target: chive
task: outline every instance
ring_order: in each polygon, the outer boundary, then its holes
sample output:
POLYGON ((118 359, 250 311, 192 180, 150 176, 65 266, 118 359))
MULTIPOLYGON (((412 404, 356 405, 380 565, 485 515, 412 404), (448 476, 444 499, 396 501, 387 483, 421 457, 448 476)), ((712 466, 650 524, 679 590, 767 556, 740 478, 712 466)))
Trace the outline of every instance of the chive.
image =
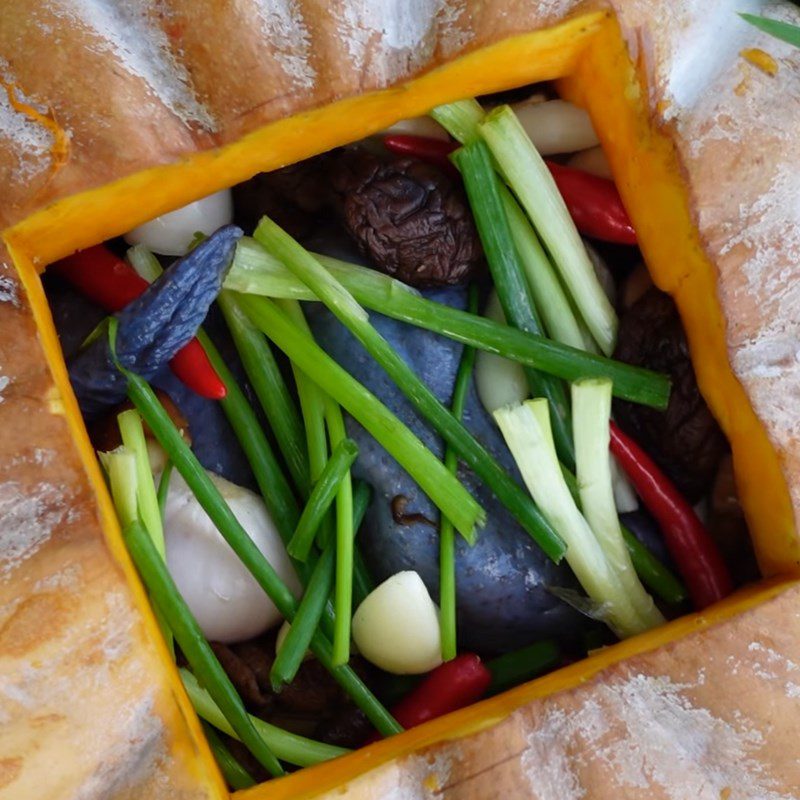
MULTIPOLYGON (((440 555, 440 620, 442 660, 449 661, 457 655, 455 551, 454 528, 448 518, 442 517, 440 525, 439 551, 440 555)), ((456 375, 451 403, 451 409, 455 419, 462 420, 466 399, 472 376, 475 359, 475 350, 465 345, 456 375)), ((446 446, 444 456, 444 464, 453 474, 457 474, 458 458, 452 447, 446 446)), ((474 284, 470 287, 468 306, 470 313, 477 313, 478 295, 477 288, 474 284)))
MULTIPOLYGON (((310 766, 349 753, 347 749, 319 742, 290 732, 268 723, 250 714, 252 723, 258 733, 279 758, 287 763, 302 767, 310 766)), ((195 675, 186 668, 179 669, 181 679, 198 715, 219 730, 235 738, 239 738, 209 693, 203 688, 195 675)))
POLYGON ((148 534, 140 522, 133 520, 123 530, 124 540, 142 578, 155 604, 164 615, 185 657, 202 682, 232 728, 262 765, 274 776, 284 775, 284 771, 274 754, 253 726, 242 701, 202 633, 197 623, 174 583, 165 563, 156 550, 148 534))
POLYGON ((140 416, 136 410, 130 409, 118 414, 117 421, 124 447, 133 454, 136 461, 137 479, 137 495, 139 515, 161 558, 165 558, 164 534, 155 486, 149 461, 145 436, 140 416))
MULTIPOLYGON (((374 589, 375 585, 368 568, 358 547, 355 546, 353 556, 353 606, 358 607, 365 597, 374 589)), ((356 538, 371 501, 372 489, 368 484, 362 481, 355 481, 353 489, 353 501, 354 533, 356 538)))
POLYGON ((329 542, 314 566, 290 628, 274 661, 270 670, 270 678, 273 689, 277 692, 294 679, 308 649, 313 635, 318 627, 333 585, 335 553, 333 542, 329 542))
MULTIPOLYGON (((353 495, 351 475, 348 467, 344 472, 336 493, 336 568, 334 600, 335 621, 333 643, 333 661, 335 665, 348 663, 350 655, 355 537, 353 495)), ((358 449, 354 441, 347 438, 344 420, 340 406, 329 398, 326 398, 326 418, 332 450, 331 461, 339 448, 351 441, 357 455, 358 449)))
POLYGON ((227 783, 232 789, 237 790, 249 788, 255 785, 255 781, 247 771, 233 755, 212 726, 203 720, 203 730, 216 761, 227 783))
POLYGON ((172 473, 174 468, 171 461, 167 460, 160 479, 157 491, 158 506, 162 521, 165 513, 166 503, 168 498, 169 488, 172 473))
POLYGON ((303 426, 295 405, 267 340, 250 322, 230 292, 222 291, 217 301, 225 317, 228 327, 251 386, 257 397, 296 487, 302 496, 306 497, 310 489, 309 467, 303 426))
POLYGON ((307 561, 316 531, 333 501, 339 486, 358 454, 358 448, 354 441, 345 438, 335 449, 314 486, 292 537, 287 546, 287 550, 291 556, 301 561, 307 561))
POLYGON ((485 665, 492 675, 491 682, 487 691, 487 695, 494 695, 525 682, 551 669, 558 663, 560 656, 560 649, 554 641, 544 640, 485 662, 485 665))
MULTIPOLYGON (((499 181, 491 164, 488 149, 484 142, 477 140, 455 152, 455 162, 461 172, 469 201, 498 296, 508 325, 531 334, 542 336, 543 330, 512 236, 501 198, 499 181)), ((533 396, 548 399, 551 411, 551 422, 557 450, 561 459, 570 466, 574 463, 574 452, 569 417, 569 407, 565 390, 559 381, 536 370, 527 368, 526 375, 533 396)))
POLYGON ((609 451, 609 424, 611 409, 611 383, 606 379, 588 379, 572 384, 572 394, 574 418, 577 478, 582 513, 592 530, 620 586, 627 595, 640 623, 638 632, 662 625, 665 619, 638 579, 622 536, 612 486, 609 451))
POLYGON ((507 105, 491 111, 478 126, 481 136, 487 143, 504 177, 514 192, 547 248, 580 314, 603 353, 607 355, 613 352, 617 329, 617 318, 613 308, 601 286, 589 257, 550 172, 513 111, 507 105))
MULTIPOLYGON (((368 308, 394 318, 570 381, 586 377, 608 377, 612 379, 614 395, 618 398, 664 410, 667 406, 670 390, 669 378, 662 374, 616 361, 515 329, 423 298, 415 291, 381 273, 324 256, 315 257, 368 308)), ((228 288, 247 294, 316 300, 314 294, 254 240, 240 240, 235 260, 226 280, 228 288)))
POLYGON ((149 283, 153 282, 163 273, 163 269, 158 259, 152 251, 143 244, 137 244, 128 249, 126 255, 129 262, 136 272, 145 280, 149 283))
MULTIPOLYGON (((293 621, 273 664, 270 674, 271 682, 276 691, 293 680, 308 649, 311 638, 323 615, 334 578, 334 544, 331 540, 324 549, 322 555, 315 566, 293 621)), ((366 484, 358 483, 354 497, 353 528, 357 530, 363 519, 369 499, 370 491, 366 484)))
MULTIPOLYGON (((291 592, 283 582, 240 524, 160 403, 151 388, 143 379, 131 372, 123 371, 128 381, 128 395, 215 526, 270 598, 282 615, 291 622, 298 605, 291 592)), ((332 663, 331 644, 318 632, 312 639, 311 648, 319 660, 352 698, 382 735, 391 735, 403 730, 382 706, 351 668, 346 666, 334 667, 332 663)), ((113 337, 113 326, 109 332, 113 337)))
POLYGON ((568 545, 566 559, 578 580, 592 600, 599 605, 613 630, 622 637, 639 631, 640 622, 626 593, 618 583, 616 577, 591 529, 572 498, 557 458, 548 419, 548 403, 541 398, 497 410, 494 416, 529 490, 568 545))
POLYGON ((436 107, 429 114, 456 139, 462 143, 466 143, 478 137, 478 125, 484 117, 484 111, 478 102, 472 98, 463 100, 436 107))
POLYGON ((419 484, 437 506, 458 522, 458 530, 469 533, 483 518, 482 511, 462 485, 449 474, 441 463, 403 423, 370 392, 356 381, 306 334, 297 328, 276 305, 266 298, 240 295, 240 302, 251 320, 294 362, 307 373, 313 373, 315 382, 353 416, 419 484))
MULTIPOLYGON (((384 338, 364 319, 356 315, 343 313, 345 307, 340 298, 345 289, 335 282, 340 288, 335 293, 330 291, 331 276, 310 254, 269 219, 264 217, 258 227, 256 237, 308 285, 355 336, 383 368, 419 412, 454 449, 458 455, 487 485, 550 557, 557 562, 564 554, 564 544, 530 499, 489 453, 442 404, 384 338)), ((462 526, 451 510, 440 506, 440 510, 450 518, 456 528, 468 541, 472 541, 474 525, 462 526)), ((482 521, 485 515, 472 497, 465 491, 471 508, 482 521)), ((458 482, 441 465, 448 479, 458 482)))
POLYGON ((198 330, 197 336, 215 370, 226 386, 227 395, 219 402, 248 460, 263 499, 284 541, 288 540, 299 518, 299 510, 291 489, 253 410, 238 383, 213 343, 204 331, 198 330))

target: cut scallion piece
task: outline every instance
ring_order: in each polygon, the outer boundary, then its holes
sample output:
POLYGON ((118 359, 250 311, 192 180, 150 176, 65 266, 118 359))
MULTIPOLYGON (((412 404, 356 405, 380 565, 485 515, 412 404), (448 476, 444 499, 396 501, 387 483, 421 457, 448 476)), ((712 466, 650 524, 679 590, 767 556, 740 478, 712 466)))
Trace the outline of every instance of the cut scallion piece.
MULTIPOLYGON (((250 716, 252 723, 258 733, 279 758, 287 763, 302 767, 310 766, 349 753, 347 749, 326 744, 295 734, 270 724, 254 716, 250 716)), ((199 716, 223 732, 235 738, 239 738, 228 722, 211 696, 189 670, 181 668, 180 676, 195 709, 199 716)))
POLYGON ((358 455, 358 447, 351 439, 344 439, 334 450, 313 488, 294 533, 287 546, 287 550, 291 556, 301 561, 307 561, 314 540, 315 534, 334 499, 341 482, 358 455))
POLYGON ((300 417, 269 345, 262 333, 253 326, 230 292, 222 291, 217 301, 224 315, 233 340, 249 381, 257 397, 296 487, 302 496, 307 496, 310 484, 308 457, 306 449, 305 435, 300 417))
MULTIPOLYGON (((442 517, 440 527, 439 551, 440 557, 440 623, 442 660, 447 661, 452 660, 457 653, 456 608, 455 531, 452 524, 446 517, 442 517)), ((452 413, 458 420, 462 419, 475 361, 475 349, 468 347, 464 347, 455 379, 451 404, 452 413)), ((453 474, 457 474, 458 457, 449 445, 445 450, 444 459, 445 465, 453 474)), ((478 295, 476 286, 473 284, 470 289, 468 306, 470 313, 477 313, 478 295)))
POLYGON ((547 402, 541 398, 496 411, 494 416, 529 490, 545 514, 567 543, 566 559, 585 591, 596 604, 615 632, 622 637, 639 632, 641 623, 627 595, 620 585, 589 525, 576 506, 565 481, 557 457, 550 428, 547 402))
POLYGON ((361 424, 414 479, 440 509, 453 519, 459 531, 471 537, 474 527, 483 521, 483 511, 466 490, 408 428, 370 392, 354 379, 304 332, 296 327, 277 306, 266 298, 241 295, 239 300, 251 320, 303 371, 314 375, 314 380, 361 424))
POLYGON ((486 695, 493 695, 519 685, 551 669, 557 665, 560 655, 559 647, 554 641, 544 640, 487 661, 485 665, 492 675, 491 682, 486 695))
POLYGON ((479 135, 477 127, 479 122, 484 118, 484 110, 475 99, 466 99, 435 107, 429 114, 457 140, 462 143, 466 143, 474 139, 479 135))
POLYGON ((490 112, 478 126, 481 136, 487 143, 505 179, 514 192, 548 250, 580 314, 603 353, 611 355, 616 341, 617 323, 616 313, 601 286, 583 243, 549 170, 514 113, 508 106, 502 106, 490 112))
MULTIPOLYGON (((196 457, 182 437, 146 381, 133 373, 123 370, 128 382, 128 396, 154 434, 204 510, 219 531, 284 617, 290 621, 294 618, 297 604, 293 595, 243 528, 196 457)), ((331 644, 319 632, 312 638, 311 650, 383 735, 391 735, 403 729, 377 700, 349 666, 333 667, 331 644)), ((113 326, 110 330, 113 351, 113 326)))
POLYGON ((664 624, 664 618, 638 579, 622 536, 613 491, 609 454, 609 424, 611 408, 611 383, 605 379, 589 379, 573 383, 572 392, 576 454, 576 473, 583 516, 589 524, 619 584, 625 592, 641 623, 639 632, 664 624))
MULTIPOLYGON (((345 313, 340 302, 341 291, 329 296, 330 275, 311 255, 273 222, 265 217, 258 226, 255 237, 310 287, 352 333, 387 373, 420 413, 518 520, 544 551, 557 562, 563 554, 563 542, 522 490, 489 453, 444 406, 383 337, 363 318, 345 313)), ((468 542, 474 535, 473 527, 463 527, 451 511, 440 507, 468 542)), ((464 490, 468 497, 470 507, 482 521, 485 515, 473 498, 464 490)), ((459 482, 445 470, 449 480, 459 482)))
POLYGON ((237 790, 249 788, 255 785, 255 781, 252 777, 233 755, 212 726, 204 720, 203 725, 204 733, 217 763, 227 783, 232 789, 237 790))
POLYGON ((198 330, 197 336, 215 370, 227 388, 226 397, 219 402, 248 460, 263 500, 284 541, 288 540, 296 525, 300 512, 290 486, 257 418, 244 393, 214 344, 203 330, 198 330))
MULTIPOLYGON (((660 409, 666 408, 670 392, 670 382, 667 376, 590 353, 546 338, 535 336, 424 298, 403 284, 378 272, 317 254, 317 260, 351 291, 356 299, 370 309, 394 318, 570 381, 586 377, 607 377, 612 378, 614 397, 660 409)), ((246 294, 270 297, 290 297, 309 300, 317 299, 308 287, 290 273, 283 264, 253 240, 242 240, 225 284, 228 288, 246 294)))
POLYGON ((165 465, 159 481, 157 492, 157 496, 159 511, 163 522, 168 495, 171 477, 174 468, 172 462, 168 460, 165 465))
MULTIPOLYGON (((511 232, 500 192, 500 182, 492 166, 487 145, 477 139, 454 153, 455 162, 462 174, 466 191, 497 293, 508 325, 531 334, 543 336, 542 327, 511 232)), ((557 450, 562 461, 571 466, 574 462, 574 452, 569 417, 569 405, 564 387, 558 380, 542 372, 528 368, 526 374, 533 397, 544 397, 550 404, 553 432, 557 450)))
POLYGON ((204 685, 230 726, 262 765, 274 776, 284 775, 284 771, 274 754, 253 726, 242 701, 224 670, 221 666, 173 581, 163 560, 155 549, 149 535, 137 519, 123 528, 124 540, 153 601, 164 616, 184 655, 194 671, 199 675, 204 685))

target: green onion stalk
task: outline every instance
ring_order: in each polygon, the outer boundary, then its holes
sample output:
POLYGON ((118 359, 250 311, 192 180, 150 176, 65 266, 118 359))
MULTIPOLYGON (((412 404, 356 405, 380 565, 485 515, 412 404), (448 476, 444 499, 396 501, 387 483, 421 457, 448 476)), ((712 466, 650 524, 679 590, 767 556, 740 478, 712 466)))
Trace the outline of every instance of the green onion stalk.
POLYGON ((203 730, 216 761, 228 785, 235 790, 241 790, 254 786, 256 782, 248 772, 233 755, 216 731, 209 723, 203 721, 203 730))
MULTIPOLYGON (((586 352, 582 347, 572 347, 550 339, 529 334, 508 326, 424 298, 413 289, 381 273, 315 253, 315 258, 367 308, 399 320, 569 381, 587 377, 607 377, 613 380, 613 393, 617 398, 663 410, 668 405, 671 381, 665 375, 586 352)), ((310 289, 255 240, 244 238, 238 245, 233 265, 226 279, 226 287, 242 294, 305 300, 319 300, 310 289)))
POLYGON ((200 678, 228 723, 264 767, 274 776, 280 776, 285 772, 275 755, 255 729, 236 690, 205 639, 199 626, 179 592, 162 557, 158 552, 140 519, 137 506, 137 489, 138 477, 135 457, 128 452, 106 454, 105 458, 113 497, 122 526, 124 541, 153 602, 162 614, 188 662, 200 678))
MULTIPOLYGON (((501 197, 500 184, 491 163, 488 150, 484 142, 477 140, 456 151, 454 160, 461 173, 496 290, 508 324, 528 333, 543 337, 543 330, 518 253, 501 197)), ((544 397, 550 403, 552 426, 557 450, 562 461, 571 467, 575 462, 569 415, 569 405, 563 384, 545 373, 527 368, 526 375, 531 393, 534 397, 544 397)))
MULTIPOLYGON (((292 622, 297 608, 297 602, 289 589, 281 579, 241 525, 196 457, 184 440, 146 381, 128 370, 122 370, 127 379, 129 397, 215 526, 270 598, 284 618, 292 622)), ((401 731, 400 727, 349 666, 334 667, 330 642, 318 631, 311 640, 311 650, 383 735, 389 735, 401 731)))
MULTIPOLYGON (((453 448, 459 456, 491 489, 546 553, 556 561, 562 557, 564 549, 563 542, 518 485, 486 450, 442 404, 384 338, 371 325, 366 313, 347 290, 302 247, 272 221, 264 217, 254 235, 309 287, 356 337, 383 368, 419 412, 453 448)), ((451 511, 440 507, 463 536, 471 541, 474 530, 462 527, 451 511)), ((456 479, 445 470, 450 481, 456 479)), ((478 504, 470 497, 473 508, 478 504)), ((416 468, 414 478, 420 473, 416 468)))
MULTIPOLYGON (((442 657, 444 661, 452 660, 457 654, 456 604, 455 535, 454 527, 448 518, 442 517, 440 525, 439 551, 440 557, 440 621, 442 657)), ((455 379, 451 405, 452 412, 458 421, 462 419, 475 361, 475 349, 470 347, 464 347, 455 379)), ((444 464, 453 474, 457 473, 458 457, 451 447, 445 447, 444 464)), ((477 288, 474 284, 470 287, 468 306, 470 313, 477 313, 478 295, 477 288)))

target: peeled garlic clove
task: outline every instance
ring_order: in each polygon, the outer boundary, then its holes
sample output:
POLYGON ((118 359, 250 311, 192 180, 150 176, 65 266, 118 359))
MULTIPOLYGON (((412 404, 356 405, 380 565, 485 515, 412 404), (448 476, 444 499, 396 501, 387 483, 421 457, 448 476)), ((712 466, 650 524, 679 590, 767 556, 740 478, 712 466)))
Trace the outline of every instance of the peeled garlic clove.
MULTIPOLYGON (((282 620, 278 610, 218 531, 177 471, 171 477, 164 517, 164 530, 168 568, 179 590, 207 638, 212 641, 229 642, 243 641, 259 635, 282 620)), ((278 574, 295 594, 299 594, 300 586, 280 536, 260 496, 209 472, 212 480, 247 533, 278 574)))
POLYGON ((613 180, 613 176, 611 168, 606 156, 602 148, 598 146, 578 152, 569 159, 568 166, 606 179, 613 180))
POLYGON ((382 131, 380 135, 400 134, 417 136, 437 139, 445 141, 449 141, 450 137, 443 127, 433 119, 427 116, 420 116, 399 121, 388 128, 382 131))
POLYGON ((405 571, 394 575, 375 588, 359 606, 352 620, 353 638, 362 655, 378 667, 394 674, 419 674, 427 672, 442 664, 438 610, 417 572, 405 571))
POLYGON ((590 118, 586 111, 564 100, 551 100, 543 103, 519 103, 511 106, 537 149, 543 156, 562 153, 569 153, 594 147, 600 144, 590 118))
MULTIPOLYGON (((518 363, 494 354, 479 350, 476 355, 475 372, 476 390, 484 408, 491 414, 497 409, 510 405, 517 404, 528 398, 530 393, 525 371, 518 363)), ((483 315, 488 318, 505 324, 505 318, 496 293, 492 291, 483 315)))
POLYGON ((181 256, 186 254, 197 232, 209 235, 222 226, 231 222, 233 218, 233 207, 231 191, 226 189, 213 194, 151 220, 129 231, 124 238, 130 245, 142 244, 155 253, 174 256, 181 256))

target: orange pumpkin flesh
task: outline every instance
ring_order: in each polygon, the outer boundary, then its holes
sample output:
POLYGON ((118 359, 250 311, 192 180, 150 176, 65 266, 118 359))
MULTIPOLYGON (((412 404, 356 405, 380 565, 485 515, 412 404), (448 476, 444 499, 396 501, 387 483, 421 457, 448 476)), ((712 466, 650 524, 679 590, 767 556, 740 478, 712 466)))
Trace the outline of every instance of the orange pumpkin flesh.
MULTIPOLYGON (((251 176, 357 139, 444 102, 560 76, 562 91, 590 111, 637 229, 645 258, 657 284, 675 296, 685 323, 701 388, 732 444, 740 494, 762 569, 767 575, 795 573, 800 556, 790 500, 778 459, 727 362, 722 313, 716 299, 714 268, 704 254, 692 220, 676 156, 668 138, 652 128, 640 82, 614 19, 602 11, 573 18, 551 29, 518 36, 453 61, 401 87, 344 100, 327 107, 273 123, 222 149, 201 153, 184 162, 151 169, 89 192, 63 199, 4 232, 4 238, 27 293, 58 394, 51 399, 53 413, 64 414, 96 495, 108 547, 125 573, 151 638, 161 640, 156 625, 123 545, 113 509, 70 386, 39 274, 46 264, 79 248, 113 237, 154 216, 251 176)), ((699 628, 712 625, 754 606, 785 589, 786 584, 767 584, 749 589, 702 615, 694 615, 608 649, 590 659, 468 709, 340 759, 242 793, 244 798, 307 798, 334 788, 379 764, 443 738, 459 737, 495 724, 520 705, 587 680, 603 668, 630 655, 658 647, 699 628)), ((210 796, 226 795, 166 648, 158 646, 178 708, 156 709, 168 720, 177 712, 188 720, 185 734, 174 736, 171 749, 198 753, 197 778, 211 781, 210 796)))

